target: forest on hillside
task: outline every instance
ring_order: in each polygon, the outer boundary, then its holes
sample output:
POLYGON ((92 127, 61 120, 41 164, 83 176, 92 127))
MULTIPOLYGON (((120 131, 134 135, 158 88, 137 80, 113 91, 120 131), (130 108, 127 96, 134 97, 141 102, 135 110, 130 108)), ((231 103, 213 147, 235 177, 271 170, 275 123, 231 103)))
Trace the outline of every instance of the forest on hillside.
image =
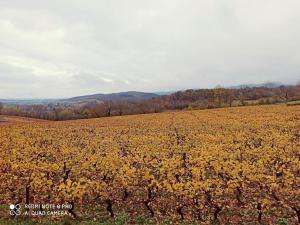
POLYGON ((53 104, 19 105, 5 105, 0 103, 0 114, 7 115, 27 117, 50 120, 63 120, 82 119, 104 117, 127 115, 137 114, 154 113, 173 110, 196 109, 203 109, 227 107, 254 105, 259 105, 279 103, 286 103, 300 99, 300 84, 293 86, 283 86, 271 88, 265 87, 248 87, 236 89, 230 89, 219 87, 212 89, 204 89, 180 91, 169 95, 159 96, 148 99, 135 101, 129 100, 113 100, 98 102, 61 103, 53 104))

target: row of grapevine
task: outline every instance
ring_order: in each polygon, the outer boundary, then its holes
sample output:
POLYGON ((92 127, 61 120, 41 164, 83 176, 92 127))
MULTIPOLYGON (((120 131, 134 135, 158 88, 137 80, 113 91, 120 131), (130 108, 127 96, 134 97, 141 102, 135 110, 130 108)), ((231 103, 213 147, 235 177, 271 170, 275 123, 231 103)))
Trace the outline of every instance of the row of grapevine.
POLYGON ((69 203, 74 207, 68 210, 70 215, 75 218, 83 217, 87 214, 95 218, 107 215, 113 217, 124 210, 129 214, 176 220, 196 220, 200 224, 210 224, 214 221, 222 223, 245 224, 256 222, 261 223, 274 224, 281 218, 285 218, 295 224, 300 221, 300 107, 287 107, 279 105, 178 112, 72 121, 56 122, 37 121, 4 123, 0 125, 0 204, 51 203, 69 203))

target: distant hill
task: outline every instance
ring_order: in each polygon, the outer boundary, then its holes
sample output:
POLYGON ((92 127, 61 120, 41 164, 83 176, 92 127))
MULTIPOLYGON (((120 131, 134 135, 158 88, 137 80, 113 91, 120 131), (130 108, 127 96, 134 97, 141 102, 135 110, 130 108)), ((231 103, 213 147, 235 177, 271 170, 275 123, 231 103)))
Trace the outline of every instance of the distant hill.
POLYGON ((55 104, 59 102, 61 100, 57 99, 0 99, 0 102, 7 105, 30 105, 47 104, 55 104))
POLYGON ((161 96, 165 95, 169 95, 174 93, 178 91, 179 90, 175 91, 166 91, 154 92, 154 94, 161 96))
POLYGON ((233 89, 251 88, 258 87, 274 88, 275 88, 279 87, 283 85, 285 85, 285 84, 273 82, 265 82, 267 83, 255 84, 245 84, 233 86, 228 87, 228 88, 233 89))
MULTIPOLYGON (((79 96, 63 99, 0 99, 0 102, 6 105, 37 105, 58 104, 75 104, 96 103, 100 103, 104 101, 138 101, 150 99, 154 97, 165 96, 171 95, 179 91, 164 91, 151 93, 132 91, 124 92, 105 94, 99 93, 101 94, 95 94, 89 95, 79 96)), ((268 83, 256 84, 245 84, 227 87, 225 88, 232 89, 239 89, 259 87, 274 88, 279 87, 285 84, 272 82, 266 82, 268 83)), ((184 93, 184 90, 180 91, 184 93)))
POLYGON ((244 106, 267 104, 272 104, 292 102, 288 105, 296 105, 300 99, 300 85, 294 85, 284 86, 280 85, 280 87, 271 88, 267 87, 250 87, 237 89, 217 87, 212 89, 191 89, 183 91, 179 91, 169 95, 159 95, 151 93, 137 92, 126 92, 107 94, 101 94, 89 95, 57 100, 59 104, 29 105, 7 105, 1 106, 1 114, 6 115, 28 117, 50 120, 60 120, 83 119, 116 116, 162 112, 176 110, 209 109, 214 108, 244 106), (104 101, 112 101, 109 105, 104 101))
POLYGON ((158 96, 157 94, 141 92, 131 91, 127 91, 129 92, 125 92, 106 94, 99 94, 89 95, 74 97, 62 100, 60 101, 63 102, 71 103, 84 102, 94 102, 113 101, 125 101, 123 100, 132 101, 136 101, 150 99, 158 96))
POLYGON ((48 104, 56 104, 61 103, 66 104, 87 103, 93 102, 98 103, 105 101, 137 101, 149 99, 159 96, 159 95, 153 93, 149 93, 132 91, 127 91, 129 92, 112 93, 108 94, 96 94, 90 95, 80 96, 64 99, 0 99, 0 103, 1 102, 7 105, 27 105, 48 104))

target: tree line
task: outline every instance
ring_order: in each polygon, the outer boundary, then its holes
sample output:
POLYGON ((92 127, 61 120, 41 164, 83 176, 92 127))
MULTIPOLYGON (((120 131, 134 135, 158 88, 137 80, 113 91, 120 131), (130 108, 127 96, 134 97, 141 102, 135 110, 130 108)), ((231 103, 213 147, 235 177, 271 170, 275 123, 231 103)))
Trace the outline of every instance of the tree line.
POLYGON ((212 89, 206 89, 179 91, 169 95, 155 97, 146 100, 132 101, 126 100, 120 101, 116 100, 112 101, 104 101, 100 103, 95 102, 83 103, 74 103, 70 104, 66 103, 53 104, 25 105, 4 105, 0 102, 0 114, 7 115, 19 116, 50 120, 63 120, 82 119, 104 117, 151 113, 155 113, 172 110, 208 109, 213 108, 241 106, 264 104, 271 104, 291 101, 300 99, 300 84, 293 86, 282 86, 274 88, 258 87, 234 89, 230 89, 219 87, 212 89))

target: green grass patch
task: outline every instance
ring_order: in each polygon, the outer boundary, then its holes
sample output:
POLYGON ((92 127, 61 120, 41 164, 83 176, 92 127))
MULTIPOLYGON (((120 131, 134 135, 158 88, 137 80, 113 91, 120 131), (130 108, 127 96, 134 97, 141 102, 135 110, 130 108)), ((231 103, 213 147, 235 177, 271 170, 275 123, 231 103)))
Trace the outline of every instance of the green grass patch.
POLYGON ((287 102, 287 106, 293 106, 300 105, 300 100, 294 100, 296 101, 291 101, 287 102))

